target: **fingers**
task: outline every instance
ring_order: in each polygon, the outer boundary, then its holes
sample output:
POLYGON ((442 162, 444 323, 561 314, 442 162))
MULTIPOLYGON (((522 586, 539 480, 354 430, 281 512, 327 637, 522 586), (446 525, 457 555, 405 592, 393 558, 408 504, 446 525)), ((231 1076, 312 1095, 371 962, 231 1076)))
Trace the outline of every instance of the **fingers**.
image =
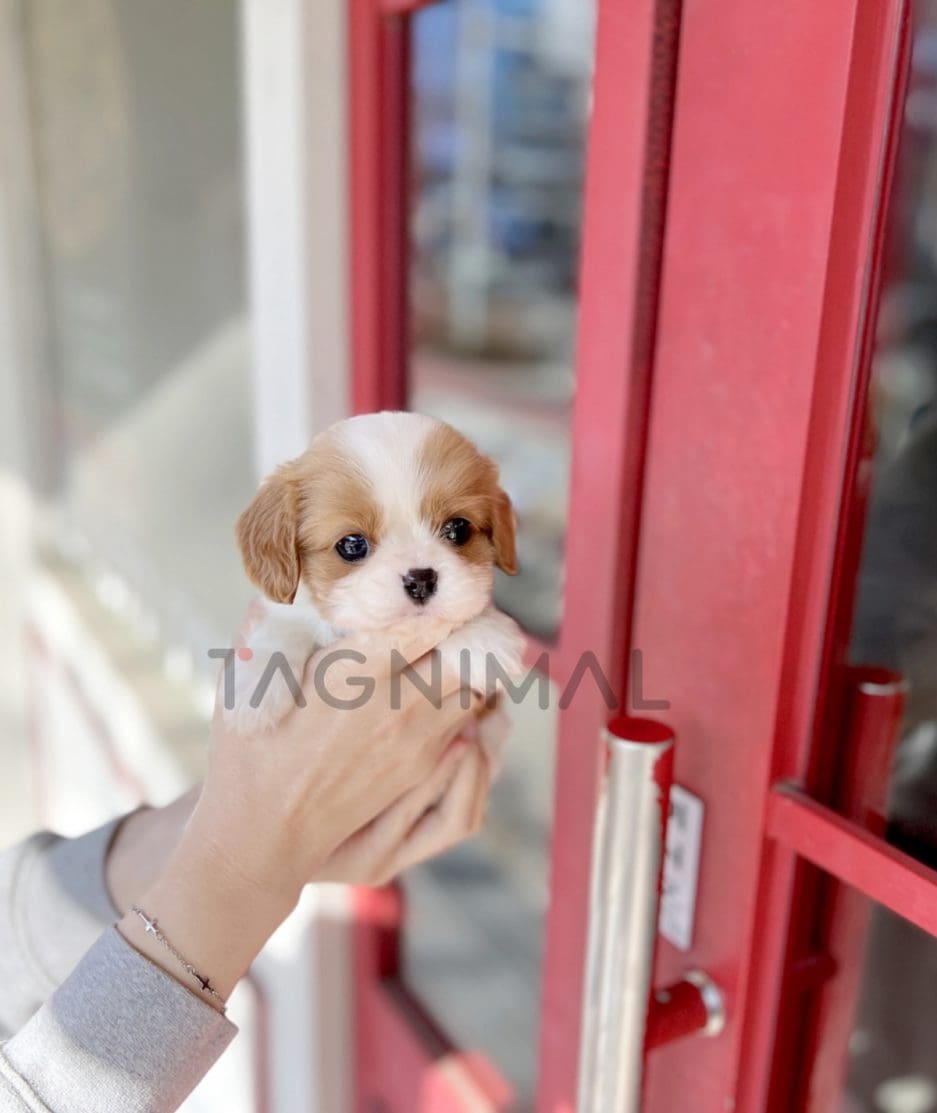
POLYGON ((457 691, 445 697, 437 708, 427 699, 418 700, 409 712, 411 728, 408 733, 410 738, 423 740, 411 749, 417 765, 417 774, 419 779, 429 776, 441 754, 455 737, 473 725, 480 699, 473 693, 457 691), (465 708, 466 696, 471 700, 470 708, 465 708))
POLYGON ((387 881, 403 870, 444 851, 478 832, 483 821, 488 789, 488 769, 484 755, 478 747, 470 746, 463 756, 442 798, 436 806, 425 812, 408 833, 383 872, 387 881))
POLYGON ((442 642, 452 631, 452 624, 433 618, 419 617, 394 627, 390 634, 381 639, 388 652, 388 659, 392 668, 398 669, 404 664, 417 662, 442 642))
POLYGON ((371 824, 369 835, 381 850, 380 858, 385 858, 389 852, 395 853, 400 844, 425 812, 443 797, 469 747, 468 743, 459 737, 449 743, 430 775, 405 793, 371 824))
MULTIPOLYGON (((392 629, 350 635, 329 645, 310 657, 304 672, 303 688, 322 671, 327 671, 331 681, 343 685, 348 681, 385 685, 390 682, 400 694, 402 704, 439 692, 441 686, 433 683, 431 651, 448 636, 452 628, 450 623, 424 617, 401 623, 392 629), (423 682, 423 693, 411 678, 403 678, 400 674, 412 667, 414 662, 420 662, 416 674, 423 682)), ((451 677, 447 677, 447 682, 442 689, 445 695, 455 686, 451 677)))
POLYGON ((314 880, 379 885, 394 876, 396 860, 409 832, 428 808, 442 797, 468 747, 468 743, 458 739, 448 746, 431 775, 401 796, 383 812, 339 846, 326 863, 318 870, 314 880))
MULTIPOLYGON (((463 687, 457 664, 453 660, 451 654, 440 653, 438 649, 434 649, 412 663, 403 663, 391 677, 389 683, 397 706, 409 707, 421 701, 430 703, 438 707, 442 701, 463 687)), ((465 710, 478 707, 477 694, 466 686, 461 705, 465 710)))
POLYGON ((334 650, 354 649, 367 657, 369 663, 375 670, 374 675, 386 675, 425 656, 451 633, 452 624, 435 618, 420 616, 400 623, 384 630, 354 634, 335 642, 330 648, 334 650))

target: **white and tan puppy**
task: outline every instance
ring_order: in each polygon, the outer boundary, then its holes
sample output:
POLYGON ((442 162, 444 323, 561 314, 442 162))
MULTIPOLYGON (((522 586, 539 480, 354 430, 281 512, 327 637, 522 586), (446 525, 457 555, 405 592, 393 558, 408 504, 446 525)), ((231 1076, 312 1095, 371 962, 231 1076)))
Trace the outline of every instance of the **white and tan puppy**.
POLYGON ((263 731, 284 715, 294 697, 278 677, 253 707, 250 702, 272 654, 282 653, 293 675, 300 679, 309 656, 346 634, 387 628, 418 615, 436 618, 455 627, 440 647, 444 667, 455 670, 488 697, 497 691, 499 677, 520 675, 523 637, 515 622, 494 608, 491 601, 494 567, 516 574, 514 513, 508 495, 500 488, 497 465, 450 425, 426 416, 401 411, 362 415, 338 423, 319 435, 304 454, 278 468, 264 483, 237 523, 237 537, 248 574, 267 599, 264 615, 249 637, 250 660, 238 663, 233 714, 241 730, 263 731))

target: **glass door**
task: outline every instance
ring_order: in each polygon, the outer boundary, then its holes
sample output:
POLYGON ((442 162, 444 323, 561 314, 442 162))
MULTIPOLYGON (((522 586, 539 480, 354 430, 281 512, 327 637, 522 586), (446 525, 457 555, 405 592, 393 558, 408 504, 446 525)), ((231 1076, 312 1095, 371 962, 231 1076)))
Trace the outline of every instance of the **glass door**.
MULTIPOLYGON (((805 1109, 853 1113, 929 1113, 937 1108, 932 996, 937 914, 937 819, 935 779, 937 547, 934 532, 937 503, 937 342, 933 328, 935 276, 935 202, 934 47, 937 42, 937 5, 916 0, 910 4, 910 54, 906 91, 899 98, 894 123, 897 160, 884 230, 880 303, 874 318, 870 380, 857 388, 862 441, 855 492, 843 509, 854 576, 845 579, 832 605, 839 630, 831 667, 843 671, 862 669, 871 663, 885 670, 876 680, 892 689, 893 715, 884 736, 876 739, 866 731, 848 730, 819 744, 814 777, 827 784, 837 811, 860 822, 888 845, 873 844, 880 858, 859 876, 861 892, 826 872, 815 881, 819 904, 813 922, 802 926, 836 962, 828 978, 812 992, 789 1002, 788 1023, 804 1032, 797 1100, 805 1109)), ((878 702, 890 697, 876 686, 878 702)))
POLYGON ((633 628, 647 686, 670 701, 665 716, 676 737, 675 776, 705 807, 695 918, 689 946, 660 945, 655 981, 665 985, 693 967, 705 969, 726 993, 727 1024, 717 1039, 674 1042, 647 1055, 644 1113, 732 1110, 756 1113, 928 1110, 936 1107, 926 997, 937 915, 937 874, 928 860, 930 763, 927 562, 931 373, 927 327, 928 239, 927 135, 929 8, 900 3, 756 6, 725 0, 684 9, 633 628))
POLYGON ((581 981, 592 817, 601 771, 600 729, 619 707, 654 318, 646 309, 658 282, 659 246, 641 239, 662 220, 666 176, 648 166, 650 103, 666 149, 673 56, 651 57, 655 30, 671 45, 676 21, 660 24, 653 4, 642 5, 631 36, 613 38, 594 66, 593 11, 580 3, 449 0, 434 5, 361 2, 351 4, 352 339, 355 409, 407 406, 438 415, 463 430, 497 459, 518 514, 521 574, 496 586, 497 601, 528 631, 531 685, 525 697, 507 701, 515 728, 480 838, 407 876, 400 892, 359 894, 356 1017, 358 1108, 365 1110, 533 1109, 544 1067, 568 1061, 563 998, 581 981), (615 690, 611 704, 596 672, 615 690))

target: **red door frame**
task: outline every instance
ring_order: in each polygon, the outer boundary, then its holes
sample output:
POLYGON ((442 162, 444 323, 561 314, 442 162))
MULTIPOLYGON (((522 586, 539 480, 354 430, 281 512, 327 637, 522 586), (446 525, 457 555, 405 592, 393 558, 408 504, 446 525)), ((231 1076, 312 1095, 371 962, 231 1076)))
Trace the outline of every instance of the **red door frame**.
POLYGON ((405 408, 407 389, 407 293, 409 165, 409 16, 430 0, 348 0, 349 174, 350 198, 350 323, 351 343, 350 408, 353 413, 405 408))
MULTIPOLYGON (((608 677, 621 678, 622 711, 635 710, 625 693, 644 472, 652 367, 656 339, 662 240, 667 199, 680 0, 600 0, 597 11, 596 50, 584 207, 571 488, 565 555, 567 581, 562 632, 564 663, 593 652, 608 677)), ((588 920, 589 877, 595 811, 604 756, 599 735, 611 715, 600 701, 580 697, 561 715, 557 743, 548 922, 540 1024, 538 1109, 558 1112, 574 1108, 588 920)))
POLYGON ((848 0, 768 6, 720 0, 717 20, 705 5, 688 8, 682 28, 672 172, 634 625, 648 683, 672 701, 667 720, 677 736, 675 777, 708 803, 694 945, 687 956, 662 943, 656 978, 668 983, 690 965, 705 968, 727 992, 729 1022, 715 1041, 693 1040, 660 1049, 648 1059, 647 1111, 669 1113, 694 1093, 694 1111, 791 1112, 803 1093, 797 1076, 818 1049, 795 1041, 807 991, 830 976, 829 946, 813 930, 820 893, 803 863, 808 862, 913 916, 927 880, 917 865, 894 853, 860 825, 778 786, 788 779, 839 805, 826 765, 844 732, 849 675, 842 669, 845 628, 837 600, 851 598, 856 559, 855 514, 878 255, 906 46, 904 4, 848 0))
MULTIPOLYGON (((908 51, 904 0, 796 0, 778 7, 731 0, 688 6, 681 27, 674 128, 669 127, 678 4, 669 0, 600 0, 593 116, 590 136, 562 661, 589 649, 612 677, 625 676, 628 649, 641 650, 645 687, 671 701, 667 719, 678 735, 676 778, 707 801, 707 825, 693 950, 685 955, 660 945, 657 981, 674 982, 690 965, 705 968, 728 994, 729 1026, 716 1041, 691 1040, 655 1051, 648 1061, 647 1113, 670 1113, 694 1093, 694 1110, 789 1111, 816 1085, 809 1077, 823 1031, 816 1025, 832 995, 847 1001, 856 970, 835 972, 828 955, 844 951, 835 921, 820 906, 830 877, 934 931, 937 875, 884 844, 833 781, 834 760, 846 735, 852 676, 842 668, 849 607, 861 520, 864 411, 881 230, 908 51), (662 273, 659 233, 667 201, 662 273)), ((351 0, 353 406, 363 410, 405 402, 406 15, 420 4, 351 0)), ((593 808, 600 774, 598 736, 607 714, 597 699, 575 701, 560 721, 538 1109, 556 1113, 574 1109, 593 808)), ((457 1096, 433 1099, 413 1083, 446 1056, 416 1007, 395 979, 399 903, 381 894, 362 899, 358 983, 359 1066, 389 1110, 459 1108, 457 1096)), ((508 1100, 487 1069, 470 1060, 469 1071, 494 1103, 508 1100)))

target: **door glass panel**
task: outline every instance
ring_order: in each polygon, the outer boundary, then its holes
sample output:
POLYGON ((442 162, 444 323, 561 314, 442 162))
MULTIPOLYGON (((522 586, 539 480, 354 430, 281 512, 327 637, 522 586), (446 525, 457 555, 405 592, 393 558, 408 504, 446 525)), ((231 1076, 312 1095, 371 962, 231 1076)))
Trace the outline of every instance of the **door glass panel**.
POLYGON ((853 662, 881 665, 904 674, 909 684, 907 709, 893 769, 889 808, 889 838, 933 865, 937 860, 937 112, 937 4, 915 4, 917 19, 912 76, 906 105, 900 158, 890 216, 882 300, 879 314, 869 421, 876 442, 873 477, 858 584, 851 654, 853 662))
MULTIPOLYGON (((904 674, 909 684, 907 707, 893 762, 888 800, 887 838, 931 866, 937 865, 937 111, 937 6, 930 0, 914 2, 914 51, 895 186, 891 206, 869 412, 870 429, 875 441, 873 478, 867 512, 850 656, 854 663, 881 665, 904 674)), ((937 1047, 933 1002, 937 973, 937 942, 878 907, 872 913, 866 940, 859 1004, 850 1049, 844 1113, 926 1113, 937 1108, 937 1047)))
POLYGON ((206 658, 205 647, 226 645, 248 593, 231 527, 254 488, 244 250, 237 6, 225 0, 171 0, 151 6, 117 0, 23 5, 40 232, 45 266, 46 321, 58 459, 57 501, 61 514, 50 540, 81 564, 111 603, 122 600, 141 626, 179 649, 176 658, 213 679, 217 663, 206 658))
MULTIPOLYGON (((562 591, 562 557, 568 485, 579 232, 592 48, 592 6, 576 0, 443 0, 413 17, 409 406, 450 421, 496 459, 518 515, 519 576, 498 575, 496 598, 531 634, 548 641, 557 633, 562 591)), ((534 1082, 541 948, 547 897, 547 840, 551 807, 556 694, 541 697, 536 685, 522 703, 506 705, 514 724, 482 834, 470 843, 409 875, 405 967, 408 982, 457 1044, 485 1051, 517 1089, 520 1109, 531 1106, 534 1082)))
POLYGON ((451 421, 497 458, 518 515, 521 575, 498 583, 497 599, 532 632, 545 638, 555 634, 560 613, 563 532, 566 514, 576 306, 575 300, 586 121, 591 74, 592 6, 571 0, 447 0, 418 13, 414 20, 410 320, 409 406, 451 421))
POLYGON ((858 918, 867 918, 865 968, 853 1026, 849 1036, 843 1102, 840 1113, 934 1113, 937 1109, 937 1028, 934 1024, 934 994, 937 983, 937 940, 885 909, 874 905, 858 918))

